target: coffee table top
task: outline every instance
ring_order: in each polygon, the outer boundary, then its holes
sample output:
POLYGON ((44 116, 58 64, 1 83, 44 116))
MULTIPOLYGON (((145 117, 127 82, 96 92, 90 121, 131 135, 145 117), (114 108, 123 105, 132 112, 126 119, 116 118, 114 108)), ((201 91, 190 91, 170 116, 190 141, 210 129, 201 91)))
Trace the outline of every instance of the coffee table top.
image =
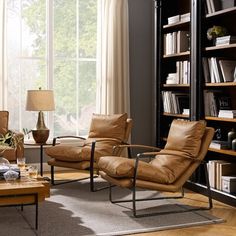
POLYGON ((50 196, 50 184, 47 180, 46 182, 42 177, 40 177, 36 179, 31 179, 27 178, 17 179, 16 181, 8 182, 4 181, 6 180, 0 180, 0 205, 17 204, 24 204, 31 203, 34 199, 34 194, 38 194, 38 201, 42 201, 46 198, 50 196))

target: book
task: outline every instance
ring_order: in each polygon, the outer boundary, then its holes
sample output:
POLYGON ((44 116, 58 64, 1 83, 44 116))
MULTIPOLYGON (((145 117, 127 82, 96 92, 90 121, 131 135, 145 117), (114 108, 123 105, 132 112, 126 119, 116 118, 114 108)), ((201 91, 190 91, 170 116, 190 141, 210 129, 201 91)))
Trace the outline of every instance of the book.
POLYGON ((215 45, 217 46, 222 45, 226 45, 234 43, 236 43, 236 36, 227 35, 227 36, 218 37, 217 36, 215 45))
POLYGON ((206 0, 206 5, 207 13, 209 14, 213 13, 212 7, 210 3, 210 0, 206 0))
POLYGON ((223 118, 236 118, 236 110, 219 110, 219 114, 218 117, 223 118))
POLYGON ((205 80, 206 83, 210 83, 211 81, 209 68, 208 61, 206 57, 204 57, 202 58, 203 72, 205 80))
POLYGON ((180 15, 180 20, 181 22, 190 21, 190 13, 188 13, 180 15))
POLYGON ((228 141, 214 140, 212 140, 209 147, 211 148, 218 149, 222 149, 226 150, 230 148, 229 147, 228 141))
POLYGON ((180 15, 174 15, 176 16, 169 17, 167 18, 168 24, 172 24, 176 23, 180 21, 180 15))
POLYGON ((220 164, 219 162, 219 171, 218 175, 219 181, 219 189, 222 190, 222 176, 224 176, 235 175, 236 171, 236 163, 225 162, 221 162, 220 164))
POLYGON ((177 53, 184 52, 188 51, 189 49, 189 31, 178 31, 177 34, 177 53))
POLYGON ((221 8, 221 4, 220 0, 210 0, 211 10, 212 8, 212 13, 213 13, 220 10, 221 8))
POLYGON ((225 9, 230 8, 236 6, 236 0, 220 0, 221 8, 221 9, 225 9))
POLYGON ((233 82, 234 80, 234 73, 236 66, 236 61, 234 60, 219 60, 219 63, 221 70, 224 82, 233 82))

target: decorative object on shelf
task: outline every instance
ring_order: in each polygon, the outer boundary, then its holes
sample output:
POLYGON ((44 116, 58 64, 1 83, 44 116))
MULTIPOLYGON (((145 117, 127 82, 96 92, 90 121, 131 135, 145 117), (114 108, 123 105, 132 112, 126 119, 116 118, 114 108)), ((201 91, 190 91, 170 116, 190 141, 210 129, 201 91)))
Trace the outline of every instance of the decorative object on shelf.
POLYGON ((235 138, 236 140, 236 133, 234 129, 233 129, 229 132, 228 133, 228 143, 231 150, 232 148, 232 142, 235 138))
POLYGON ((213 40, 213 44, 215 45, 215 41, 217 37, 219 37, 227 35, 227 29, 225 27, 221 26, 215 26, 214 24, 214 26, 208 29, 207 32, 207 39, 209 40, 213 40))
POLYGON ((52 90, 42 90, 40 87, 39 90, 28 90, 27 93, 27 97, 26 110, 29 111, 39 111, 38 115, 38 119, 37 123, 36 128, 35 130, 32 130, 33 137, 36 143, 46 143, 47 140, 49 136, 49 130, 46 126, 44 120, 44 116, 43 111, 53 111, 55 108, 53 92, 52 90))
POLYGON ((232 142, 232 150, 236 151, 236 139, 233 139, 232 142))

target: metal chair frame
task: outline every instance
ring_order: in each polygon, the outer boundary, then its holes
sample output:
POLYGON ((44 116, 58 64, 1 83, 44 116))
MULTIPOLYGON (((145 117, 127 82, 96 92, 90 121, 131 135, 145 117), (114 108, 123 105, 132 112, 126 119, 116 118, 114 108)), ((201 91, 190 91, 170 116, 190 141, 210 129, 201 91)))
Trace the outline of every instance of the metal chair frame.
POLYGON ((184 196, 184 190, 185 189, 181 188, 181 195, 177 196, 160 197, 156 198, 147 198, 137 199, 136 196, 136 188, 137 188, 136 184, 137 176, 137 172, 139 161, 139 159, 143 157, 147 157, 146 155, 138 154, 136 158, 134 172, 133 180, 133 184, 130 190, 132 191, 132 199, 126 200, 113 200, 112 197, 112 189, 113 185, 109 184, 109 200, 113 203, 132 202, 132 208, 133 216, 137 218, 140 217, 150 216, 167 214, 178 213, 195 211, 204 210, 209 210, 213 207, 212 198, 209 181, 209 177, 207 168, 205 160, 200 163, 204 165, 204 170, 206 179, 206 183, 208 196, 208 207, 201 207, 189 209, 185 209, 180 211, 158 212, 157 212, 146 214, 137 214, 136 206, 136 202, 139 201, 162 200, 160 199, 174 199, 183 198, 184 196))

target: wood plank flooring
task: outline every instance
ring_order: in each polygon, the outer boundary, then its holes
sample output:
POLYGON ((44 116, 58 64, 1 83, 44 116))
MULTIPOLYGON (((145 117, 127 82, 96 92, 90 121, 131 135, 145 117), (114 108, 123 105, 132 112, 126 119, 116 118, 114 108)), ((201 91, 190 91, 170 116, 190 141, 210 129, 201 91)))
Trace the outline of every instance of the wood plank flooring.
MULTIPOLYGON (((225 220, 225 222, 220 224, 215 224, 203 226, 184 228, 175 230, 171 230, 161 231, 149 233, 139 234, 135 234, 135 236, 200 236, 236 236, 236 208, 224 204, 217 201, 213 201, 213 208, 209 212, 212 214, 225 220)), ((201 206, 207 206, 207 199, 205 196, 190 191, 186 191, 185 198, 181 201, 186 204, 189 204, 201 206)), ((65 178, 68 179, 81 178, 85 177, 86 173, 84 172, 65 171, 61 171, 56 173, 56 179, 61 179, 65 178)), ((45 174, 50 177, 49 173, 45 174)))

